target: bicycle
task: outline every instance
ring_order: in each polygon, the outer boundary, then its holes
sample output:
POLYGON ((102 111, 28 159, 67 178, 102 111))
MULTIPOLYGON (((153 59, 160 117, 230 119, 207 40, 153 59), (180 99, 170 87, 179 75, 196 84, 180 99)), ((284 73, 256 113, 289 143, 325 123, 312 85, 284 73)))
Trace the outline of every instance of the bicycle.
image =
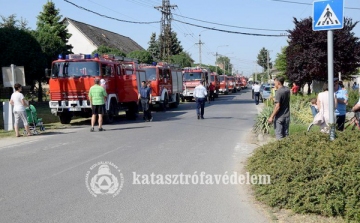
POLYGON ((360 112, 354 112, 354 116, 347 120, 345 120, 345 126, 344 128, 346 129, 351 126, 351 130, 353 130, 357 127, 358 130, 360 130, 360 112))

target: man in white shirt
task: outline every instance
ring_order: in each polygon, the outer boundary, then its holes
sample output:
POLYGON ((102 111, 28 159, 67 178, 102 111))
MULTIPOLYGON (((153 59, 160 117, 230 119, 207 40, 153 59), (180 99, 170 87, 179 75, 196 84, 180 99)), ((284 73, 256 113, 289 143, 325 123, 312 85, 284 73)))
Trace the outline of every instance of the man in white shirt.
POLYGON ((206 99, 207 94, 207 90, 206 89, 203 85, 203 81, 200 81, 200 84, 196 87, 195 87, 193 96, 194 96, 196 103, 197 107, 196 112, 197 110, 197 117, 199 120, 201 116, 201 119, 204 119, 204 107, 206 99), (200 110, 201 108, 201 112, 200 110))
POLYGON ((254 96, 256 105, 260 104, 259 103, 260 91, 260 86, 257 81, 256 83, 255 81, 255 83, 252 88, 252 89, 254 92, 254 96))

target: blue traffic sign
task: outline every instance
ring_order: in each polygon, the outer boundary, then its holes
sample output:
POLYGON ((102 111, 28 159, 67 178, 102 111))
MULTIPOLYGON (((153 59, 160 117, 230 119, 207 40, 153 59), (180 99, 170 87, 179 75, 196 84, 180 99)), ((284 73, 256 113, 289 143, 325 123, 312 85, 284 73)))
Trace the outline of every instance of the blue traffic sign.
POLYGON ((344 24, 344 7, 343 0, 325 0, 321 1, 317 1, 313 2, 313 30, 316 31, 325 30, 342 29, 344 24))

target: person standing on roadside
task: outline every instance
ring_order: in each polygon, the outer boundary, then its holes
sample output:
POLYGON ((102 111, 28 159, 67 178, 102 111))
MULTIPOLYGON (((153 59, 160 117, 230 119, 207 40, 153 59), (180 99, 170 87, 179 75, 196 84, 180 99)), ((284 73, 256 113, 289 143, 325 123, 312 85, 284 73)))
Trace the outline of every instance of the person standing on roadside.
POLYGON ((22 89, 22 86, 18 83, 17 82, 14 86, 15 92, 11 95, 10 104, 14 106, 13 110, 15 121, 14 126, 16 137, 20 137, 18 124, 20 119, 22 120, 23 124, 28 136, 29 136, 33 135, 31 134, 27 120, 26 110, 26 106, 29 106, 29 103, 24 99, 24 95, 21 93, 22 89))
POLYGON ((198 119, 204 119, 204 110, 207 93, 207 91, 205 87, 203 85, 204 81, 200 81, 200 83, 199 85, 195 87, 193 95, 195 99, 196 103, 197 120, 198 119))
POLYGON ((336 118, 336 122, 337 130, 341 131, 345 130, 344 129, 346 114, 346 109, 348 102, 348 95, 347 90, 343 88, 340 86, 338 78, 334 78, 334 91, 336 95, 337 101, 337 106, 335 112, 336 118))
POLYGON ((209 101, 214 101, 214 97, 215 85, 214 85, 210 82, 209 88, 210 94, 209 101))
POLYGON ((252 88, 254 92, 255 104, 257 105, 259 104, 260 90, 261 87, 260 86, 258 83, 259 82, 255 82, 254 86, 252 88))
POLYGON ((91 127, 90 131, 94 133, 94 126, 96 121, 96 117, 98 114, 98 119, 99 131, 105 131, 102 127, 103 121, 103 116, 105 112, 105 100, 107 96, 107 94, 105 90, 101 85, 100 87, 100 79, 95 77, 94 81, 94 85, 90 88, 88 96, 90 101, 90 103, 92 110, 91 127))
POLYGON ((141 83, 142 87, 141 85, 140 91, 138 95, 138 99, 140 100, 143 112, 144 118, 145 121, 149 122, 149 121, 151 122, 153 118, 151 114, 151 110, 149 109, 151 102, 151 90, 148 86, 146 82, 147 81, 142 81, 141 83))
POLYGON ((289 135, 290 115, 290 91, 288 87, 283 86, 285 80, 284 77, 278 77, 276 78, 275 79, 275 88, 277 89, 275 97, 275 106, 273 111, 271 115, 268 120, 269 123, 274 123, 274 127, 277 140, 279 140, 289 135))

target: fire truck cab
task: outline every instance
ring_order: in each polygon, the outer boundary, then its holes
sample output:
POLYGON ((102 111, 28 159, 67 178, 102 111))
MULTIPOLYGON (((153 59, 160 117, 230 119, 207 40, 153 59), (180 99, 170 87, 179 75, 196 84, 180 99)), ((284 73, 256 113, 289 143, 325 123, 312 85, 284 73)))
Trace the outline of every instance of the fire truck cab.
POLYGON ((210 74, 210 82, 215 86, 215 90, 214 95, 217 99, 219 92, 220 86, 219 75, 216 73, 214 72, 210 74))
POLYGON ((219 92, 225 94, 225 95, 229 94, 229 89, 228 76, 226 75, 219 75, 219 79, 220 85, 219 92))
POLYGON ((229 92, 234 93, 236 92, 236 88, 235 77, 233 76, 228 76, 228 88, 229 92))
POLYGON ((183 101, 186 100, 190 101, 193 99, 193 95, 195 87, 199 85, 200 81, 204 81, 204 85, 206 88, 209 84, 209 74, 210 74, 207 69, 205 69, 198 67, 185 67, 187 68, 183 68, 183 101))
POLYGON ((109 123, 113 122, 114 116, 118 115, 120 109, 125 109, 127 118, 134 119, 138 111, 137 106, 138 96, 138 92, 141 80, 145 80, 145 71, 139 70, 136 62, 126 58, 117 58, 106 55, 101 57, 96 54, 94 56, 81 54, 70 54, 63 58, 60 54, 58 60, 53 61, 52 65, 52 69, 46 72, 49 77, 49 88, 50 98, 49 105, 51 113, 59 117, 62 124, 69 124, 73 116, 91 117, 91 107, 88 95, 90 89, 94 84, 94 79, 97 78, 103 79, 107 82, 105 88, 108 95, 105 102, 106 112, 104 117, 104 121, 109 123))
POLYGON ((164 62, 157 62, 159 63, 154 62, 152 65, 146 64, 140 64, 141 69, 143 69, 146 73, 146 81, 150 83, 152 99, 152 105, 160 105, 164 110, 168 105, 171 107, 177 107, 180 102, 180 97, 182 90, 183 85, 181 69, 177 65, 168 64, 164 62))

